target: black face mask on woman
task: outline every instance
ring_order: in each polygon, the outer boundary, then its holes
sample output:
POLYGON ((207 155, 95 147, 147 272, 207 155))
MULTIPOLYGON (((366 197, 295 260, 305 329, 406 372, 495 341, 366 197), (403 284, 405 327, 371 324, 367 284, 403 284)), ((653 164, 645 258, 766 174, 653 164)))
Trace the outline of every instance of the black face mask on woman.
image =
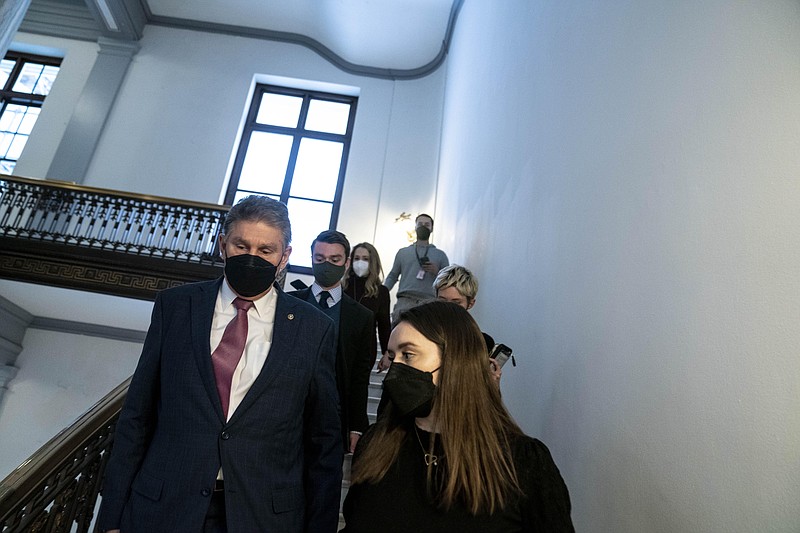
POLYGON ((239 295, 245 297, 253 297, 265 292, 271 287, 275 280, 277 271, 277 267, 264 259, 254 255, 243 254, 226 257, 224 271, 226 280, 234 291, 239 295))
POLYGON ((423 418, 429 415, 431 411, 436 387, 433 382, 432 375, 438 368, 432 372, 425 372, 405 364, 393 363, 390 367, 383 381, 384 390, 395 407, 403 417, 423 418))

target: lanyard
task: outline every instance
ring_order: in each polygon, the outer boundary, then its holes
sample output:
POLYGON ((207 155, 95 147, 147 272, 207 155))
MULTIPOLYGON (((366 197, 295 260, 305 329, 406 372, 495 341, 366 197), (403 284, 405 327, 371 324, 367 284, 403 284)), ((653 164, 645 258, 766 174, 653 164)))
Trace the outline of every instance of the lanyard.
MULTIPOLYGON (((419 263, 420 258, 421 258, 418 252, 418 249, 416 244, 415 243, 414 248, 416 257, 419 263)), ((426 245, 425 250, 425 251, 422 257, 427 257, 428 250, 430 246, 431 245, 426 245)))

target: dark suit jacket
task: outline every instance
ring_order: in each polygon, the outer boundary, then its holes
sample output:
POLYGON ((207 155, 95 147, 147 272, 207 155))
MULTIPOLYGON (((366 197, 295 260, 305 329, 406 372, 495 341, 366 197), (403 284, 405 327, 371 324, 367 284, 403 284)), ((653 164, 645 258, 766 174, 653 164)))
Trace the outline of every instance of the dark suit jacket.
POLYGON ((230 533, 336 531, 341 487, 342 455, 334 369, 335 359, 331 321, 314 307, 278 291, 272 344, 262 371, 228 423, 224 419, 213 372, 209 341, 214 307, 221 280, 191 284, 161 292, 155 300, 151 325, 116 429, 111 457, 106 470, 101 510, 98 522, 101 530, 121 527, 123 532, 201 532, 219 467, 223 467, 228 527, 230 533))
MULTIPOLYGON (((376 360, 377 353, 374 348, 375 328, 374 314, 369 310, 344 293, 340 303, 341 307, 336 362, 336 379, 341 402, 342 429, 345 448, 349 448, 349 431, 365 432, 369 425, 367 413, 367 402, 370 372, 376 360)), ((287 293, 307 302, 311 288, 287 293)))

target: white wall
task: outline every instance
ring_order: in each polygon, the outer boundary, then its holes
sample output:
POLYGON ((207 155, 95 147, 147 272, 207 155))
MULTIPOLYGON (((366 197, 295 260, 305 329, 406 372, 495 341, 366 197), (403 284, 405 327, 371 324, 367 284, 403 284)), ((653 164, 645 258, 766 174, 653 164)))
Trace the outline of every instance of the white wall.
POLYGON ((142 345, 138 343, 123 342, 78 335, 51 332, 29 328, 23 340, 23 350, 18 357, 17 365, 20 369, 5 395, 0 410, 0 478, 4 477, 61 430, 69 425, 111 390, 130 376, 135 368, 142 345))
MULTIPOLYGON (((433 205, 444 79, 444 68, 420 80, 392 81, 346 74, 305 47, 268 41, 148 26, 132 61, 85 178, 85 185, 213 203, 219 200, 243 115, 249 106, 248 97, 254 75, 270 75, 359 87, 360 95, 338 227, 354 242, 366 240, 374 243, 390 263, 395 251, 393 219, 402 211, 417 211, 433 205)), ((55 45, 66 51, 65 63, 43 111, 39 124, 18 165, 16 174, 43 178, 51 162, 97 52, 97 45, 18 33, 17 42, 55 45), (59 103, 58 111, 48 108, 51 98, 59 103)))
POLYGON ((794 1, 618 2, 469 0, 461 12, 449 58, 437 206, 439 238, 454 260, 475 269, 482 283, 475 317, 487 332, 516 349, 519 366, 503 373, 504 398, 525 429, 547 442, 570 488, 577 530, 591 532, 795 532, 800 530, 800 326, 800 4, 794 1))
MULTIPOLYGON (((444 68, 420 80, 392 81, 345 74, 304 46, 158 27, 147 27, 115 102, 83 183, 90 186, 214 203, 220 198, 254 76, 263 75, 279 76, 359 87, 360 95, 338 226, 352 242, 373 241, 389 268, 397 247, 404 245, 402 228, 393 222, 400 213, 428 210, 433 206, 441 121, 444 68)), ((129 365, 108 383, 94 380, 94 373, 107 371, 99 366, 73 364, 74 374, 55 385, 45 384, 45 390, 26 384, 36 379, 52 349, 63 341, 41 332, 27 340, 16 366, 20 367, 0 415, 0 466, 19 462, 51 436, 126 377, 134 367, 129 365), (68 412, 56 410, 53 421, 24 410, 30 397, 34 408, 43 394, 41 412, 46 413, 57 404, 68 412), (9 436, 24 421, 31 435, 9 436), (80 400, 72 407, 73 395, 80 400)), ((14 173, 20 176, 45 177, 98 53, 97 44, 19 33, 15 42, 57 48, 65 55, 62 68, 14 173)), ((139 329, 112 317, 91 318, 92 308, 76 317, 68 306, 54 305, 45 288, 24 287, 26 298, 35 297, 34 315, 139 329)), ((141 318, 141 302, 120 303, 115 307, 124 316, 141 318)), ((103 352, 104 341, 81 337, 80 347, 103 352)), ((6 297, 24 307, 22 300, 7 293, 6 297)), ((311 254, 307 249, 296 249, 294 254, 311 254)))

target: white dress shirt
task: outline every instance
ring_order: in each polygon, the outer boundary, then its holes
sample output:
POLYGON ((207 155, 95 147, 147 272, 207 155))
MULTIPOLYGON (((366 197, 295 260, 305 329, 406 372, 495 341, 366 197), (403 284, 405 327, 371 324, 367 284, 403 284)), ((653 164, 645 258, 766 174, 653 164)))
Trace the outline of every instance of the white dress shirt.
MULTIPOLYGON (((248 312, 248 336, 242 356, 233 374, 231 383, 228 416, 229 420, 249 390, 260 373, 266 360, 271 344, 275 318, 277 299, 277 291, 273 288, 264 296, 254 301, 254 306, 248 312)), ((211 354, 220 343, 226 327, 236 314, 236 308, 231 304, 237 296, 224 279, 216 300, 210 336, 211 354)))

